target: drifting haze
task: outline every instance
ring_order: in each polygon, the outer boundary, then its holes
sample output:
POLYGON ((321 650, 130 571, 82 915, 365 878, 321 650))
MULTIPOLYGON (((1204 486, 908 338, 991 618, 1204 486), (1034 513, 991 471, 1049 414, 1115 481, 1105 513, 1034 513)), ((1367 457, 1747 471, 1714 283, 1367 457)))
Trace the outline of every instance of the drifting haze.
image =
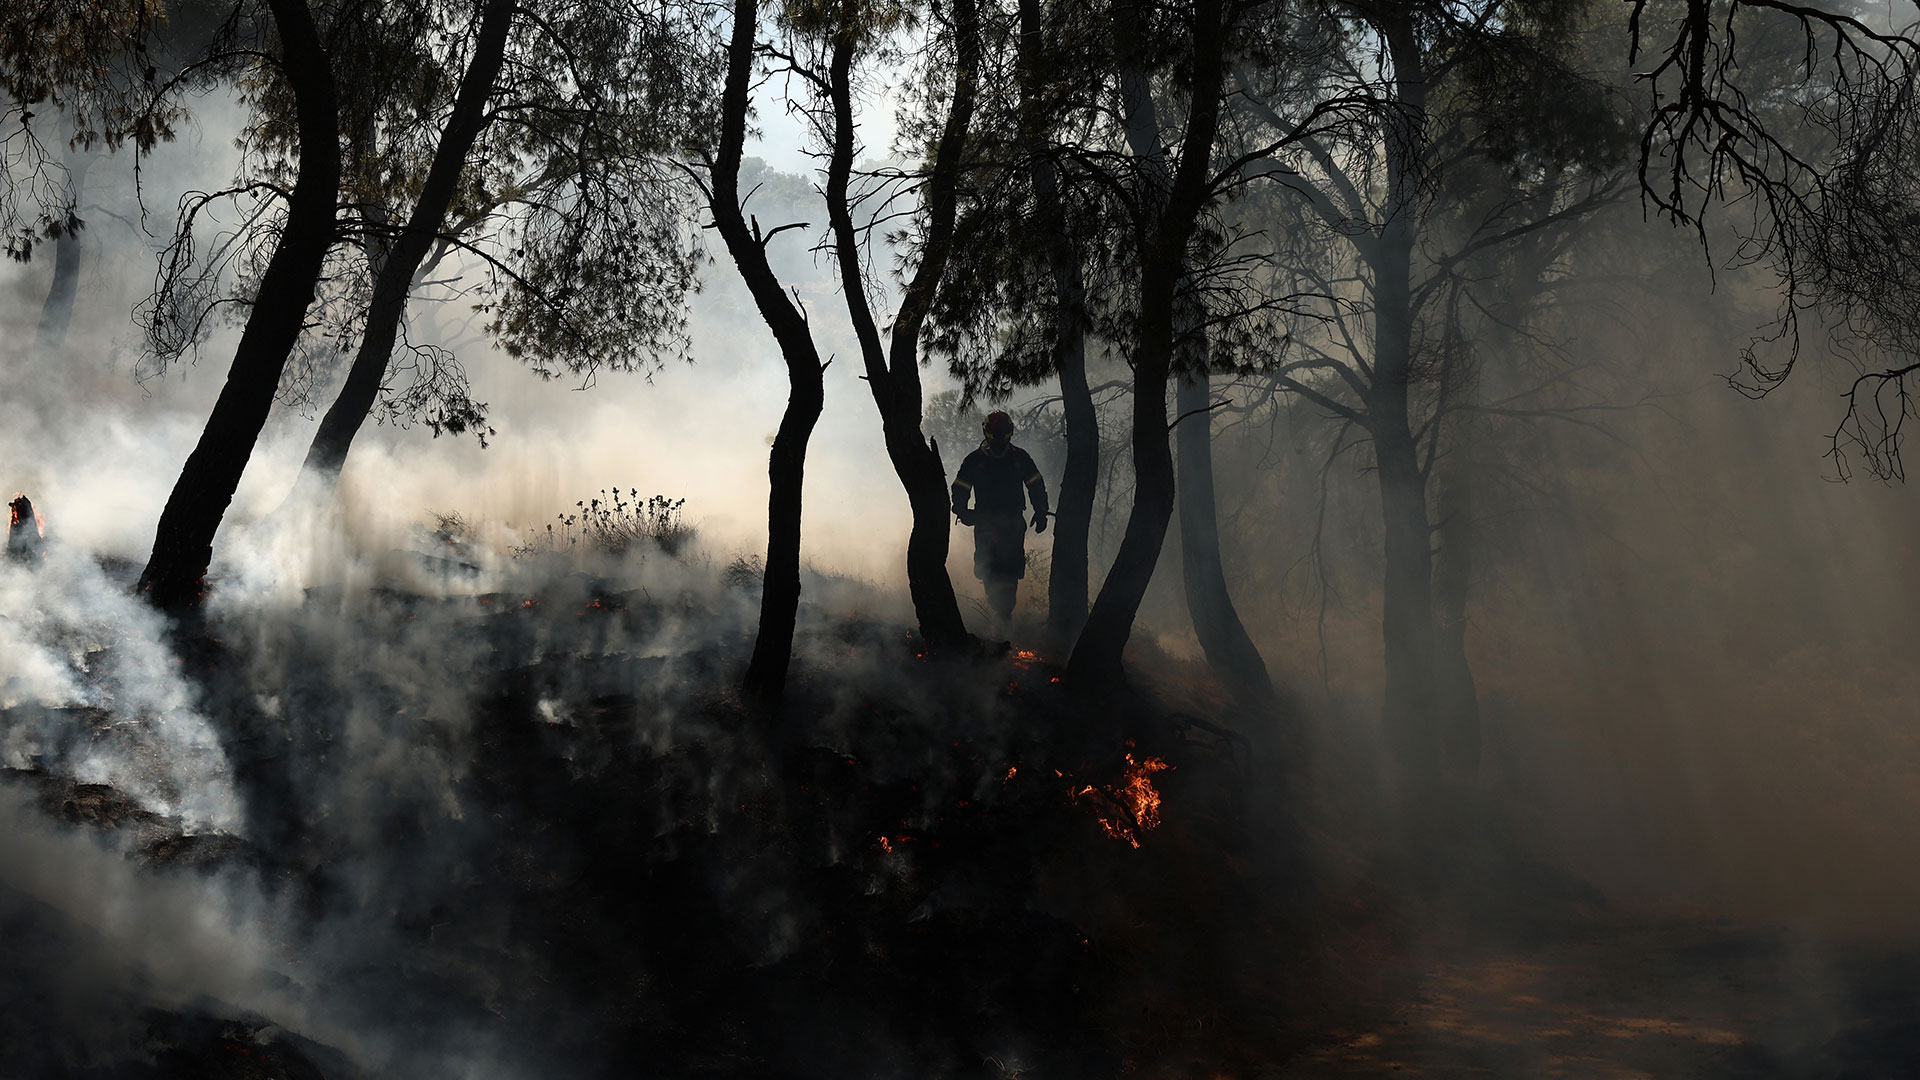
MULTIPOLYGON (((1920 677, 1913 655, 1920 516, 1909 488, 1831 483, 1823 437, 1837 417, 1831 385, 1805 377, 1761 404, 1743 400, 1717 380, 1765 309, 1765 295, 1731 284, 1714 294, 1696 262, 1688 285, 1654 302, 1623 292, 1611 306, 1632 313, 1573 322, 1566 346, 1605 371, 1606 431, 1545 423, 1531 441, 1508 446, 1507 471, 1531 480, 1484 500, 1469 642, 1488 721, 1486 783, 1534 844, 1632 910, 1724 914, 1816 932, 1914 936, 1920 869, 1897 857, 1920 831, 1920 738, 1911 725, 1920 677)), ((684 497, 712 565, 764 546, 766 448, 787 394, 781 361, 722 254, 695 304, 693 366, 544 384, 507 358, 475 345, 462 355, 496 431, 490 448, 416 427, 364 430, 344 474, 338 526, 291 536, 257 527, 283 499, 314 423, 296 410, 277 410, 218 543, 216 572, 239 584, 227 614, 266 650, 257 675, 265 704, 297 658, 333 657, 322 674, 341 686, 382 662, 428 669, 445 659, 416 637, 392 655, 354 643, 362 612, 301 613, 285 601, 309 585, 387 583, 397 571, 383 562, 435 510, 463 513, 502 567, 505 548, 606 486, 684 497)), ((137 338, 127 316, 150 280, 151 262, 137 233, 96 214, 73 332, 62 356, 36 355, 30 340, 48 270, 43 263, 0 270, 7 422, 0 426, 0 483, 31 493, 64 550, 37 579, 0 578, 9 620, 0 631, 10 695, 148 720, 170 742, 77 761, 75 767, 201 829, 243 827, 198 704, 169 676, 143 676, 159 649, 157 626, 87 560, 92 553, 143 560, 156 518, 224 375, 232 333, 208 342, 199 364, 136 383, 137 338), (118 642, 117 660, 145 695, 95 699, 99 687, 72 685, 39 631, 48 620, 118 642), (142 774, 158 753, 164 784, 142 774)), ((1298 408, 1257 425, 1218 420, 1229 581, 1270 666, 1329 745, 1366 744, 1378 677, 1378 510, 1356 454, 1323 471, 1327 425, 1298 408)), ((904 618, 900 567, 908 519, 826 270, 807 252, 818 233, 794 230, 778 240, 776 266, 797 285, 835 361, 808 463, 806 554, 814 565, 894 589, 887 613, 904 618)), ((366 784, 336 794, 369 799, 373 777, 414 804, 434 804, 461 766, 456 754, 382 752, 415 732, 351 729, 366 784)), ((221 183, 233 165, 209 128, 155 155, 142 180, 150 194, 221 183)), ((246 928, 206 951, 244 959, 190 983, 256 1001, 264 949, 246 928)), ((1160 574, 1140 639, 1175 654, 1192 653, 1176 573, 1160 574)), ((467 699, 454 680, 419 688, 421 724, 455 724, 467 699)), ((110 871, 79 850, 26 861, 84 885, 110 871)), ((100 163, 90 178, 132 220, 127 162, 100 163)), ((762 220, 815 220, 771 185, 762 220)), ((45 732, 13 732, 18 760, 59 752, 45 732)), ((343 812, 342 836, 365 841, 380 815, 343 812)), ((353 867, 372 900, 393 889, 381 866, 353 867)), ((969 537, 956 531, 955 583, 970 596, 969 537)), ((763 148, 776 166, 800 167, 791 146, 763 148)), ((61 904, 44 880, 9 885, 61 904)), ((1627 242, 1668 243, 1625 222, 1627 242)), ((148 226, 163 235, 171 223, 158 205, 148 226)), ((681 642, 656 640, 648 654, 670 656, 681 642)), ((949 470, 968 447, 946 447, 949 470)))

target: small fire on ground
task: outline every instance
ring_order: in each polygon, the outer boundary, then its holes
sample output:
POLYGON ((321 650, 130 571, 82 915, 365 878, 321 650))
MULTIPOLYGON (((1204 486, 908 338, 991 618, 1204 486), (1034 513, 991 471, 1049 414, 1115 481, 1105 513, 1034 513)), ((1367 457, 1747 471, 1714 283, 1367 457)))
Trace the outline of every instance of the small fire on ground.
POLYGON ((1121 783, 1103 788, 1086 784, 1073 793, 1074 800, 1088 798, 1095 802, 1097 819, 1108 836, 1128 843, 1135 849, 1140 848, 1140 837, 1160 824, 1161 795, 1155 787, 1152 776, 1172 767, 1161 758, 1150 756, 1137 757, 1130 750, 1125 756, 1125 766, 1121 783))

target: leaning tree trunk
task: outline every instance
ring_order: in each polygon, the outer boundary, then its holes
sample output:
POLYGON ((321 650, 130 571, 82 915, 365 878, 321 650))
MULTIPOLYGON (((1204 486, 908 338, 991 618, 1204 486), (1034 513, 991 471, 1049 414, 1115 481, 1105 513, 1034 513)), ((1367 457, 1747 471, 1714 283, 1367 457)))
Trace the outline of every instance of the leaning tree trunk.
POLYGON ((296 484, 294 500, 316 506, 333 492, 353 440, 378 400, 416 274, 444 224, 469 153, 487 123, 484 108, 500 70, 515 9, 513 0, 487 0, 471 58, 417 201, 399 236, 380 260, 361 344, 341 391, 321 421, 296 484))
POLYGON ((151 555, 137 587, 151 603, 165 610, 197 604, 211 559, 212 542, 271 409, 285 364, 301 333, 327 253, 334 240, 337 191, 341 169, 335 91, 327 55, 305 0, 267 0, 282 44, 281 68, 293 93, 297 118, 297 175, 280 238, 266 268, 228 376, 204 430, 161 514, 151 555))
POLYGON ((937 445, 922 433, 923 401, 917 340, 952 252, 959 173, 976 99, 980 56, 978 11, 975 0, 954 0, 952 7, 956 53, 953 91, 924 192, 928 210, 925 238, 884 348, 867 299, 866 281, 860 258, 860 237, 852 220, 849 188, 854 146, 852 67, 857 35, 843 27, 836 40, 828 74, 834 121, 826 194, 843 292, 862 353, 866 378, 882 420, 884 442, 892 465, 907 494, 912 518, 906 561, 910 595, 923 639, 932 650, 950 649, 971 644, 947 568, 951 528, 948 480, 937 445))
POLYGON ((1272 685, 1264 661, 1242 624, 1228 589, 1221 557, 1211 450, 1210 377, 1203 373, 1190 373, 1177 379, 1176 399, 1177 479, 1183 579, 1190 618, 1210 666, 1235 688, 1258 698, 1272 695, 1272 685))
POLYGON ((1045 246, 1054 287, 1057 370, 1064 416, 1066 455, 1054 518, 1054 533, 1048 587, 1048 624, 1053 633, 1070 643, 1086 620, 1088 606, 1089 542, 1099 467, 1098 421, 1086 373, 1085 301, 1086 287, 1080 261, 1067 225, 1058 176, 1047 142, 1039 91, 1042 25, 1038 0, 1019 0, 1021 32, 1019 48, 1022 107, 1022 135, 1035 194, 1037 226, 1045 246))
MULTIPOLYGON (((83 253, 82 240, 74 230, 62 230, 55 241, 52 280, 43 305, 36 336, 36 346, 43 351, 56 352, 64 347, 77 295, 77 285, 83 253)), ((97 154, 89 153, 69 165, 73 199, 77 203, 83 190, 87 172, 98 158, 97 154)))
POLYGON ((790 393, 769 457, 768 547, 765 561, 760 615, 753 653, 742 684, 746 693, 767 708, 779 704, 790 664, 800 591, 799 573, 805 460, 810 436, 824 405, 824 370, 805 317, 786 293, 768 263, 765 234, 743 216, 738 189, 753 68, 758 0, 735 0, 723 99, 719 148, 711 169, 710 210, 728 251, 782 352, 789 379, 790 393))
MULTIPOLYGON (((1168 429, 1166 384, 1174 350, 1173 308, 1177 287, 1186 270, 1187 245, 1210 192, 1211 149, 1218 130, 1226 34, 1221 0, 1197 0, 1193 10, 1193 49, 1189 111, 1178 164, 1168 184, 1158 181, 1166 172, 1148 79, 1137 58, 1145 43, 1133 41, 1135 58, 1122 73, 1122 104, 1130 149, 1143 166, 1143 193, 1158 212, 1143 223, 1137 295, 1139 318, 1133 354, 1134 380, 1132 443, 1136 490, 1122 542, 1070 658, 1068 671, 1076 683, 1087 688, 1110 684, 1122 677, 1124 648, 1159 559, 1174 507, 1175 479, 1168 429)), ((1136 19, 1124 33, 1134 36, 1144 32, 1144 23, 1136 19)))

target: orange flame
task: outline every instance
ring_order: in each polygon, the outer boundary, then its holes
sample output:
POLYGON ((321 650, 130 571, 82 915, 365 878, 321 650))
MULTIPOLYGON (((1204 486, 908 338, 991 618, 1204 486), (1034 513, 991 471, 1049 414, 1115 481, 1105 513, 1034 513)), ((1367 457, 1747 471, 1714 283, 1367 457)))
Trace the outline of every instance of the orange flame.
POLYGON ((1161 797, 1151 781, 1152 774, 1170 768, 1165 761, 1157 757, 1149 757, 1137 763, 1132 753, 1126 756, 1127 766, 1124 782, 1119 793, 1142 831, 1151 830, 1160 824, 1161 797))
POLYGON ((1162 797, 1153 784, 1152 775, 1172 767, 1159 757, 1138 759, 1130 752, 1125 755, 1126 766, 1121 784, 1108 788, 1085 785, 1072 794, 1076 801, 1083 796, 1095 795, 1112 804, 1117 812, 1096 814, 1097 819, 1104 832, 1111 838, 1125 841, 1135 849, 1140 848, 1140 836, 1160 825, 1162 797))

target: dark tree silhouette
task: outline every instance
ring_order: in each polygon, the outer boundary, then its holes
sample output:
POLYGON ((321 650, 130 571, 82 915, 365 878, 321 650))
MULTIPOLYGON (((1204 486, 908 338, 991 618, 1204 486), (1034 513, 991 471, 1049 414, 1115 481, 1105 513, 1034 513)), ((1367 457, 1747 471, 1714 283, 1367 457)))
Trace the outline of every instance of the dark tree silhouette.
POLYGON ((336 98, 329 58, 305 0, 266 0, 280 48, 271 63, 296 100, 298 177, 287 200, 286 214, 223 388, 208 422, 162 512, 151 554, 137 588, 157 607, 172 609, 197 604, 212 555, 212 542, 273 403, 283 370, 301 332, 329 249, 335 241, 336 196, 341 170, 336 98))
POLYGON ((358 350, 339 395, 323 417, 305 462, 296 498, 314 499, 332 490, 355 435, 380 406, 397 420, 422 419, 437 431, 485 430, 486 406, 467 397, 464 375, 451 355, 433 346, 409 346, 397 357, 409 302, 429 269, 442 273, 441 292, 479 293, 489 335, 544 376, 646 367, 685 350, 683 298, 693 283, 693 256, 683 230, 683 182, 665 160, 711 115, 702 90, 713 61, 674 7, 659 10, 619 0, 575 0, 542 8, 481 6, 454 100, 431 94, 414 103, 403 92, 412 85, 439 86, 452 79, 398 76, 428 60, 408 53, 412 41, 376 42, 370 47, 398 56, 386 78, 356 81, 355 112, 366 117, 347 131, 347 142, 375 161, 374 175, 353 198, 373 282, 363 317, 357 307, 336 317, 345 326, 365 317, 358 350), (413 360, 410 383, 395 366, 402 355, 413 360), (439 132, 436 146, 415 145, 422 132, 439 132))
POLYGON ((1073 237, 1050 136, 1055 112, 1050 106, 1046 74, 1050 53, 1039 0, 1020 0, 1018 67, 1020 150, 1026 155, 1033 196, 1033 222, 1041 238, 1052 289, 1052 366, 1056 371, 1062 407, 1066 455, 1054 516, 1054 534, 1048 584, 1048 620, 1051 631, 1070 643, 1085 622, 1089 601, 1089 542, 1099 469, 1100 433, 1086 368, 1087 328, 1087 287, 1081 256, 1073 237))
MULTIPOLYGON (((841 285, 863 360, 866 378, 880 415, 889 459, 908 496, 913 518, 906 557, 910 593, 923 639, 934 649, 951 649, 973 641, 965 627, 947 568, 950 532, 948 479, 938 446, 924 434, 919 341, 933 298, 953 251, 958 185, 977 94, 981 60, 981 26, 974 0, 953 0, 947 46, 951 51, 952 83, 937 138, 919 186, 926 205, 925 222, 916 247, 916 260, 885 343, 869 304, 869 282, 860 253, 874 226, 857 227, 852 214, 864 198, 851 190, 856 138, 853 104, 856 60, 864 40, 874 31, 865 9, 841 0, 827 4, 831 48, 824 81, 831 112, 821 125, 829 131, 830 151, 825 192, 841 285)), ((881 199, 881 215, 897 195, 881 199)))
POLYGON ((1646 0, 1636 0, 1629 30, 1649 108, 1638 148, 1641 189, 1648 204, 1676 223, 1693 226, 1705 246, 1716 207, 1733 206, 1743 260, 1766 263, 1778 276, 1782 297, 1776 330, 1746 347, 1734 386, 1752 396, 1763 396, 1789 379, 1801 354, 1801 314, 1815 305, 1832 315, 1841 350, 1861 364, 1829 448, 1839 477, 1849 477, 1856 463, 1878 478, 1901 479, 1903 424, 1915 411, 1909 382, 1920 369, 1913 277, 1920 272, 1920 223, 1913 211, 1920 183, 1920 24, 1881 25, 1866 5, 1816 5, 1777 0, 1686 0, 1674 20, 1646 0))
POLYGON ((1117 224, 1100 200, 1105 197, 1072 173, 1068 145, 1094 112, 1092 100, 1105 84, 1099 5, 1065 1, 1044 6, 1039 0, 1021 0, 1012 26, 989 17, 991 47, 982 56, 985 69, 955 227, 956 246, 966 253, 943 274, 926 327, 926 349, 944 358, 970 403, 980 397, 1003 399, 1017 388, 1057 380, 1066 452, 1053 527, 1048 589, 1049 632, 1069 646, 1087 615, 1090 567, 1088 550, 1099 474, 1100 432, 1087 372, 1087 340, 1092 321, 1088 255, 1117 224))
MULTIPOLYGON (((621 0, 578 0, 542 10, 468 0, 414 0, 369 11, 338 12, 321 45, 337 132, 330 168, 346 212, 332 229, 315 282, 303 285, 288 356, 257 361, 208 431, 222 464, 192 458, 162 529, 150 574, 196 584, 165 589, 170 606, 199 593, 212 539, 273 399, 307 401, 322 376, 315 359, 360 343, 341 394, 323 418, 295 496, 314 500, 329 493, 355 435, 375 409, 443 431, 486 433, 484 404, 470 400, 459 359, 441 347, 401 343, 409 299, 427 268, 453 265, 438 283, 466 299, 494 341, 544 376, 655 364, 661 352, 685 352, 683 297, 692 284, 694 256, 675 189, 682 182, 660 154, 696 125, 688 117, 706 66, 681 25, 621 0), (485 171, 466 167, 476 154, 489 162, 485 171)), ((294 208, 320 155, 310 137, 311 89, 255 69, 245 10, 235 7, 199 69, 237 72, 252 107, 241 180, 224 192, 189 194, 154 294, 142 308, 153 361, 162 365, 200 344, 209 321, 223 311, 247 311, 247 328, 271 325, 258 306, 287 307, 291 266, 278 258, 289 239, 302 251, 294 208), (231 198, 246 210, 242 223, 199 251, 194 227, 210 206, 231 198), (284 221, 272 212, 281 197, 290 209, 284 221)), ((284 334, 243 337, 243 348, 280 349, 284 334)))
POLYGON ((768 262, 767 244, 782 232, 799 224, 783 224, 766 231, 744 211, 738 187, 757 50, 758 0, 735 0, 721 107, 719 140, 700 182, 717 231, 780 348, 789 378, 789 399, 773 442, 769 460, 768 542, 757 636, 743 685, 747 693, 767 707, 778 703, 784 693, 800 594, 801 513, 807 445, 824 404, 823 367, 805 314, 786 292, 768 262))
POLYGON ((1231 33, 1248 9, 1216 0, 1195 0, 1181 29, 1191 48, 1186 60, 1189 83, 1177 158, 1165 161, 1163 137, 1150 79, 1151 47, 1146 38, 1153 25, 1143 9, 1122 5, 1117 11, 1117 78, 1125 139, 1138 168, 1133 191, 1137 252, 1137 334, 1132 344, 1134 501, 1121 544, 1069 660, 1069 673, 1082 686, 1109 684, 1121 676, 1124 649, 1159 556, 1174 508, 1175 477, 1169 440, 1166 389, 1176 350, 1175 301, 1189 267, 1188 247, 1214 190, 1213 146, 1218 136, 1231 33))
POLYGON ((376 403, 417 273, 442 229, 471 149, 487 121, 485 108, 502 64, 515 6, 514 0, 484 0, 471 56, 416 203, 395 241, 381 253, 360 347, 339 395, 323 417, 298 481, 315 489, 309 492, 296 491, 295 498, 315 498, 337 478, 353 439, 376 403))
MULTIPOLYGON (((1118 578, 1109 574, 1107 608, 1091 652, 1117 662, 1171 518, 1175 482, 1157 350, 1168 348, 1167 371, 1204 382, 1211 364, 1236 371, 1243 357, 1268 350, 1259 330, 1270 323, 1277 299, 1250 287, 1240 236, 1220 216, 1222 206, 1246 181, 1247 168, 1338 114, 1338 102, 1267 145, 1227 139, 1188 75, 1209 65, 1194 59, 1194 11, 1182 5, 1127 8, 1064 3, 1022 8, 1016 102, 991 124, 984 169, 993 180, 975 182, 964 226, 977 259, 943 294, 936 342, 973 393, 994 395, 1057 376, 1068 429, 1072 500, 1090 524, 1099 441, 1084 365, 1087 335, 1102 337, 1133 364, 1132 392, 1160 417, 1152 437, 1134 427, 1134 504, 1118 578), (1188 189, 1168 143, 1208 153, 1231 140, 1223 168, 1196 162, 1188 189), (1187 128, 1196 119, 1217 129, 1189 144, 1187 128), (1167 266, 1177 267, 1170 293, 1158 296, 1167 266), (1168 513, 1156 526, 1156 502, 1164 496, 1168 513), (1163 482, 1154 475, 1163 457, 1169 470, 1163 482), (1164 309, 1171 303, 1186 312, 1177 319, 1164 309), (1154 345, 1163 320, 1169 338, 1154 345)), ((1191 604, 1210 661, 1233 682, 1263 693, 1270 681, 1226 590, 1210 490, 1211 454, 1190 445, 1184 460, 1196 493, 1181 510, 1190 527, 1191 604)), ((1053 581, 1056 627, 1068 630, 1081 618, 1087 536, 1068 532, 1056 542, 1053 581)), ((1220 64, 1264 48, 1259 39, 1288 15, 1278 3, 1221 7, 1220 64)), ((1186 440, 1211 434, 1205 422, 1187 430, 1186 440)))

